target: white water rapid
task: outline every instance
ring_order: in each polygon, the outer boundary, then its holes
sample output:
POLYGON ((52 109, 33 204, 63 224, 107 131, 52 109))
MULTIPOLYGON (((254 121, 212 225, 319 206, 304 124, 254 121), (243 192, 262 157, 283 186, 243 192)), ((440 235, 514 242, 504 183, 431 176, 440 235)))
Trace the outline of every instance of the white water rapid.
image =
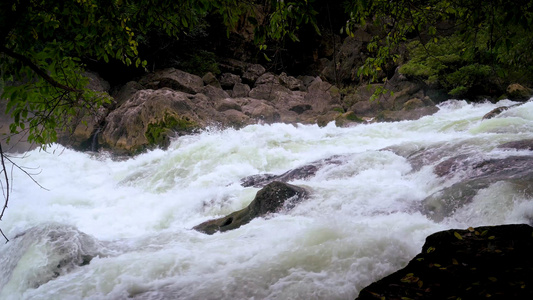
POLYGON ((453 183, 453 179, 438 178, 432 171, 435 164, 458 154, 483 155, 502 158, 511 155, 533 155, 531 151, 498 149, 498 145, 510 141, 533 138, 533 102, 509 109, 493 119, 481 120, 484 114, 497 107, 515 103, 505 100, 497 104, 469 104, 464 101, 449 101, 440 105, 440 112, 416 121, 366 124, 347 128, 276 124, 249 126, 239 130, 209 130, 193 136, 180 137, 166 150, 156 150, 125 160, 112 160, 109 155, 80 153, 55 145, 46 152, 35 150, 13 160, 22 166, 32 168, 33 178, 47 190, 43 190, 21 171, 13 170, 11 201, 0 227, 12 241, 6 244, 0 241, 0 299, 354 299, 365 286, 403 267, 420 251, 426 236, 437 231, 453 228, 514 223, 531 223, 533 215, 533 196, 498 182, 481 191, 472 202, 439 223, 429 219, 416 208, 426 197, 453 183), (240 180, 247 176, 264 173, 280 174, 290 169, 333 156, 347 154, 346 163, 321 168, 314 177, 289 182, 310 190, 311 196, 292 209, 257 219, 235 230, 208 235, 190 229, 204 221, 228 214, 249 205, 259 188, 240 186, 240 180), (406 158, 394 153, 436 145, 445 149, 434 163, 415 169, 406 158), (400 151, 380 150, 392 146, 400 151))

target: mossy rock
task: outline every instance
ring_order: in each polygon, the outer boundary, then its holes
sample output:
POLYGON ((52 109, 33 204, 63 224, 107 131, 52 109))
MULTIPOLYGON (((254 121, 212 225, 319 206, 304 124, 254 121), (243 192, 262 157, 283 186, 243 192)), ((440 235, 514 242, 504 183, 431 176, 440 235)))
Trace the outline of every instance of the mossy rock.
POLYGON ((163 120, 156 123, 152 123, 148 124, 147 129, 145 133, 148 143, 152 146, 156 145, 163 146, 168 146, 169 140, 169 135, 175 132, 190 132, 198 127, 198 125, 188 117, 181 117, 170 114, 167 113, 163 119, 163 120))

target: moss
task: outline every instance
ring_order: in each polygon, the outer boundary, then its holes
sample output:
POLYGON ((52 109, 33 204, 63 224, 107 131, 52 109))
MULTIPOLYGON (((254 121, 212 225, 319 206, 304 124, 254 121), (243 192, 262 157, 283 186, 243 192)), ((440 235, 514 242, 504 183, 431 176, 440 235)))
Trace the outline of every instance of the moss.
POLYGON ((168 136, 171 132, 176 131, 181 132, 186 131, 190 131, 198 126, 194 121, 192 121, 187 117, 183 117, 183 118, 169 114, 166 114, 162 121, 155 123, 149 123, 145 135, 148 141, 149 145, 155 145, 166 146, 168 143, 168 136))

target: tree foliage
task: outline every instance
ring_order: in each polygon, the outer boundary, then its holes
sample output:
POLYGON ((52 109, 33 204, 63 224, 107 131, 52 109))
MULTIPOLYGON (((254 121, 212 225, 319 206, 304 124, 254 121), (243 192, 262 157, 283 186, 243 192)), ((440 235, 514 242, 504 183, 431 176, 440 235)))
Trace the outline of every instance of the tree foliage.
POLYGON ((516 79, 524 76, 530 80, 533 76, 531 65, 532 59, 533 35, 529 30, 533 24, 533 1, 525 0, 514 1, 502 0, 480 1, 475 0, 455 1, 434 0, 426 1, 407 0, 391 1, 380 0, 376 1, 356 0, 347 2, 347 11, 351 14, 345 29, 349 35, 356 26, 371 26, 377 33, 367 47, 373 54, 359 70, 360 74, 368 77, 372 81, 376 81, 380 70, 386 63, 398 59, 398 46, 414 39, 418 42, 411 55, 412 59, 403 70, 410 75, 421 75, 423 79, 439 83, 453 95, 463 95, 477 85, 481 80, 493 77, 507 81, 511 78, 516 79))

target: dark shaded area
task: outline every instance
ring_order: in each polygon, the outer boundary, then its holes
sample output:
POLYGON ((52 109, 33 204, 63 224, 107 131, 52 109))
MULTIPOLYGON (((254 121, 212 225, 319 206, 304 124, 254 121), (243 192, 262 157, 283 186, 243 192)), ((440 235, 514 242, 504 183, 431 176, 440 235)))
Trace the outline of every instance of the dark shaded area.
POLYGON ((357 299, 361 300, 372 299, 504 299, 533 299, 533 259, 531 255, 533 251, 533 227, 523 225, 507 225, 471 228, 464 230, 453 229, 432 234, 426 240, 421 252, 404 268, 372 284, 361 291, 357 299))

